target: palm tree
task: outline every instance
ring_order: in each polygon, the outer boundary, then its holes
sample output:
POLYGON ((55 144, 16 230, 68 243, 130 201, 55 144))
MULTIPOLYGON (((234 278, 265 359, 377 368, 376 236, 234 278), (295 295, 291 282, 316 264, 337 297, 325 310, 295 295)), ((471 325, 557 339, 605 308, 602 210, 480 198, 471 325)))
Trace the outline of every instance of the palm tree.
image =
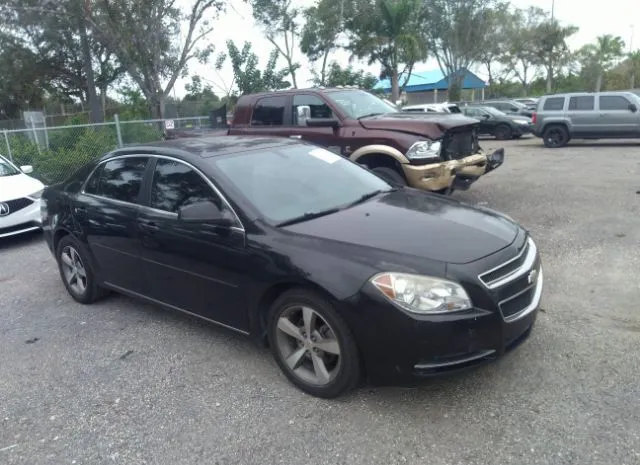
POLYGON ((629 53, 627 57, 629 67, 630 71, 630 89, 635 89, 635 83, 636 73, 640 68, 640 50, 638 50, 629 53))
MULTIPOLYGON (((426 59, 426 47, 425 42, 420 36, 420 12, 422 8, 421 0, 356 0, 355 4, 354 13, 347 23, 347 28, 350 32, 351 40, 348 47, 356 58, 368 58, 369 64, 379 63, 382 68, 382 74, 391 79, 391 98, 394 103, 400 96, 400 76, 404 74, 410 75, 415 63, 426 59), (404 70, 400 71, 400 65, 404 65, 404 70)), ((409 80, 406 76, 404 84, 409 80)))
POLYGON ((595 88, 595 92, 600 92, 602 85, 604 76, 619 59, 623 57, 624 41, 620 36, 614 36, 610 34, 598 36, 595 43, 587 45, 582 49, 582 53, 586 55, 591 63, 597 68, 598 73, 595 88))

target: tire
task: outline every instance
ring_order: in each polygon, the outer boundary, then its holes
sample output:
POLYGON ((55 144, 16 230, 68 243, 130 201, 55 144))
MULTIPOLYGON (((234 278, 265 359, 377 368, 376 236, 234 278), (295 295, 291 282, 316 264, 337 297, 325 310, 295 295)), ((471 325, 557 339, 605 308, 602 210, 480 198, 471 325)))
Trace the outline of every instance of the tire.
POLYGON ((361 367, 359 353, 353 336, 348 326, 327 300, 315 293, 302 289, 295 289, 285 293, 276 300, 270 310, 268 320, 268 335, 270 348, 277 363, 289 381, 301 390, 313 396, 324 398, 335 398, 355 388, 361 377, 361 367))
POLYGON ((518 139, 522 138, 522 134, 515 134, 517 135, 513 135, 512 138, 514 139, 518 139))
POLYGON ((496 128, 494 132, 494 135, 496 139, 501 140, 510 140, 512 137, 512 130, 509 126, 504 124, 499 124, 496 128))
POLYGON ((544 145, 548 148, 558 148, 566 146, 569 141, 570 137, 568 131, 564 126, 557 125, 553 125, 546 128, 543 133, 543 137, 544 145))
POLYGON ((73 299, 82 304, 90 304, 103 297, 107 292, 98 286, 93 267, 86 249, 83 244, 70 234, 62 238, 59 242, 56 249, 56 257, 61 278, 67 290, 73 299))
POLYGON ((406 186, 407 183, 403 176, 395 170, 391 168, 387 167, 377 167, 370 170, 377 174, 386 181, 394 185, 402 186, 406 186))

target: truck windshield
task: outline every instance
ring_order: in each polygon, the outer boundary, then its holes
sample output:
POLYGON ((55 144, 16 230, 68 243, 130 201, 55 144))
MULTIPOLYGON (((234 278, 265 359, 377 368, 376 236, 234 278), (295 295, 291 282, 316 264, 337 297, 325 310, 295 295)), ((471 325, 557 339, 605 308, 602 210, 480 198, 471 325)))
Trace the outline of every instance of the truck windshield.
POLYGON ((331 100, 350 117, 355 119, 387 113, 397 113, 398 109, 390 104, 375 96, 365 91, 359 90, 346 90, 342 91, 329 92, 325 95, 331 100))
POLYGON ((10 176, 20 174, 20 171, 12 164, 7 160, 4 157, 0 156, 0 177, 6 176, 10 176))
POLYGON ((220 173, 234 188, 237 193, 242 196, 270 223, 277 225, 294 221, 304 221, 311 218, 333 213, 379 193, 392 190, 390 185, 371 172, 340 156, 322 148, 306 145, 289 145, 262 150, 209 158, 220 173))

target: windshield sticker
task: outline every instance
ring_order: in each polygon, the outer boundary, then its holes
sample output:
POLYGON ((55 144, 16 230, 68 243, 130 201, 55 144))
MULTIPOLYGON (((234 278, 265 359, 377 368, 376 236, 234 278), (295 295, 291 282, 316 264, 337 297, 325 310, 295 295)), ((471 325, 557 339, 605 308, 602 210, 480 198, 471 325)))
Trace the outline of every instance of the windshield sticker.
POLYGON ((342 157, 324 149, 314 149, 309 152, 309 154, 325 162, 330 164, 334 163, 342 157))

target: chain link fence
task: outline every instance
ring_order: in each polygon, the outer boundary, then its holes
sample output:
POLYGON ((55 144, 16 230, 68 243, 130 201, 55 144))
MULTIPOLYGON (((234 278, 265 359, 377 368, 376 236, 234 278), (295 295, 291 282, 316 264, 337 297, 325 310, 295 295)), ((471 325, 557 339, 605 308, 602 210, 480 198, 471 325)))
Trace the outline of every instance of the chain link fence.
POLYGON ((210 127, 210 117, 181 118, 170 120, 154 120, 120 121, 116 115, 114 122, 84 125, 48 127, 33 127, 25 129, 0 131, 0 153, 18 166, 31 165, 34 170, 32 175, 46 184, 52 184, 63 180, 84 164, 103 155, 113 149, 127 145, 145 143, 161 140, 166 129, 182 129, 210 127))

